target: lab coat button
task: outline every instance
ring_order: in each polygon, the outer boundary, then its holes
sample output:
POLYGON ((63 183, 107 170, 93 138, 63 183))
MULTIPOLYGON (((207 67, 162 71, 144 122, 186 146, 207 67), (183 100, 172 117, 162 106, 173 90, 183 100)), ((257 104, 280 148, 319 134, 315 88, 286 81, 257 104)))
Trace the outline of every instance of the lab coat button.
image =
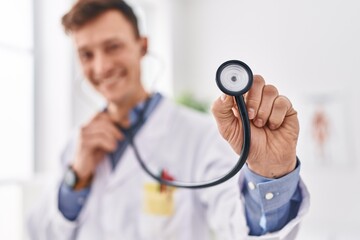
POLYGON ((265 198, 266 200, 270 200, 273 199, 274 195, 273 193, 269 192, 267 194, 266 192, 265 198))
POLYGON ((254 183, 252 182, 248 182, 248 186, 250 190, 254 190, 256 187, 254 183))

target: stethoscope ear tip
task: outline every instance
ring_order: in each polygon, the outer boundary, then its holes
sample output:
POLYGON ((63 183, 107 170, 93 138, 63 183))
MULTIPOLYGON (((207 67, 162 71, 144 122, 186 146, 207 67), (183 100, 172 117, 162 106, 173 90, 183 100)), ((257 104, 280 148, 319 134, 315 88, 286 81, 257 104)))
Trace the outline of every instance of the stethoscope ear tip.
POLYGON ((251 70, 249 66, 243 62, 238 60, 229 60, 220 65, 216 73, 216 81, 217 85, 221 91, 228 95, 233 96, 240 96, 247 92, 251 87, 253 80, 253 75, 251 70))

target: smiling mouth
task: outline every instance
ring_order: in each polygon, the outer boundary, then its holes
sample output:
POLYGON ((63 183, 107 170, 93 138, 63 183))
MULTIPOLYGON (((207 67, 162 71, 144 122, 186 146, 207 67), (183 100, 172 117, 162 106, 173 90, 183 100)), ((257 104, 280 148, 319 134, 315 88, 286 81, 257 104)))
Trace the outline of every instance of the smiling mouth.
POLYGON ((107 85, 112 85, 116 83, 122 82, 124 80, 123 78, 115 77, 113 78, 107 79, 102 82, 102 84, 107 85))
POLYGON ((124 82, 127 74, 127 70, 126 72, 125 69, 120 69, 117 73, 112 75, 112 76, 107 78, 99 79, 96 80, 96 84, 99 86, 101 85, 105 87, 109 87, 114 85, 115 84, 119 83, 124 82))

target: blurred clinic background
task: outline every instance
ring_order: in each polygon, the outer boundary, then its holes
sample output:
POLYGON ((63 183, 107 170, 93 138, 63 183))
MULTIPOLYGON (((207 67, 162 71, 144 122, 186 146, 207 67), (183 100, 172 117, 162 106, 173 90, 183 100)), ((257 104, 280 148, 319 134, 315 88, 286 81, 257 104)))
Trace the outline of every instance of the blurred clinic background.
MULTIPOLYGON (((302 162, 302 176, 312 195, 311 211, 304 220, 299 239, 333 240, 360 239, 360 126, 359 95, 360 79, 360 3, 355 0, 305 0, 299 1, 265 0, 128 0, 135 8, 141 20, 141 30, 150 37, 150 53, 144 60, 144 81, 150 89, 162 91, 167 96, 209 106, 220 93, 214 81, 216 68, 225 60, 234 59, 244 60, 257 73, 262 75, 268 82, 277 86, 281 93, 289 97, 299 113, 301 131, 298 148, 298 155, 302 162)), ((27 239, 25 225, 27 213, 53 176, 58 174, 59 155, 73 129, 86 120, 102 103, 82 77, 70 40, 63 32, 59 19, 71 6, 74 0, 12 0, 2 2, 0 10, 0 107, 1 111, 0 130, 0 239, 27 239)))

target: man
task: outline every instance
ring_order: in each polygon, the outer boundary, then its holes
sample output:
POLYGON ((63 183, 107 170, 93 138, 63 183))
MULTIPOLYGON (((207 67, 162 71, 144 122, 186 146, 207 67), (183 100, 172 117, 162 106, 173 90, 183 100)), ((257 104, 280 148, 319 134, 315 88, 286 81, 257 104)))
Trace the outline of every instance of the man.
POLYGON ((141 146, 143 156, 147 156, 150 161, 156 161, 160 154, 167 153, 178 168, 192 166, 189 172, 195 176, 206 176, 204 165, 210 166, 210 172, 216 170, 219 164, 235 161, 234 153, 239 154, 242 143, 242 124, 234 110, 235 105, 232 97, 223 95, 214 102, 212 109, 220 133, 233 149, 229 150, 227 144, 217 134, 217 129, 207 117, 178 106, 159 94, 150 95, 145 90, 140 80, 140 61, 147 51, 147 39, 139 34, 137 20, 130 7, 120 0, 81 0, 63 18, 63 25, 74 41, 84 73, 90 83, 107 101, 106 110, 99 112, 81 128, 78 135, 68 146, 62 159, 66 176, 76 175, 76 181, 71 181, 67 178, 61 179, 53 192, 34 211, 29 222, 31 239, 140 239, 249 239, 262 235, 260 239, 294 239, 301 219, 307 209, 308 193, 299 179, 300 164, 296 157, 296 147, 299 129, 297 115, 288 99, 280 95, 274 86, 267 85, 261 76, 254 76, 254 84, 245 97, 251 123, 252 139, 247 164, 239 176, 215 187, 197 190, 179 189, 168 192, 166 196, 153 191, 154 184, 140 168, 126 138, 117 126, 137 131, 135 141, 141 146), (133 125, 139 117, 139 112, 143 112, 146 121, 139 127, 133 125))

